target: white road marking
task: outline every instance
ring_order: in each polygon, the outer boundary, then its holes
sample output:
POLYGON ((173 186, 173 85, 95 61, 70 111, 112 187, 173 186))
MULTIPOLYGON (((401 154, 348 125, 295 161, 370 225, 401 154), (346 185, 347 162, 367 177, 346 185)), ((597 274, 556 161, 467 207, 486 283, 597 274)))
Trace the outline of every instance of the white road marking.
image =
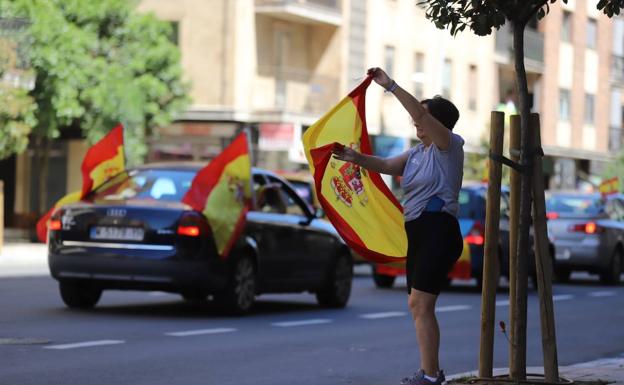
POLYGON ((615 292, 611 291, 597 291, 595 292, 590 292, 588 295, 591 297, 606 297, 615 296, 616 294, 615 292))
POLYGON ((554 300, 552 301, 559 301, 570 300, 574 298, 574 295, 562 294, 560 295, 553 295, 552 299, 554 300))
POLYGON ((435 311, 438 312, 448 312, 466 310, 471 309, 471 306, 467 305, 453 305, 449 306, 446 306, 436 307, 435 311))
POLYGON ((199 335, 224 333, 238 331, 234 328, 214 328, 212 329, 203 329, 183 331, 165 333, 165 335, 169 336, 182 337, 199 335))
POLYGON ((496 301, 496 306, 508 306, 510 305, 510 301, 508 300, 498 300, 500 301, 496 301))
POLYGON ((332 321, 333 320, 325 319, 310 319, 308 320, 293 321, 279 322, 271 323, 272 326, 283 327, 291 327, 302 326, 322 324, 331 323, 332 321))
POLYGON ((125 343, 125 340, 100 340, 98 341, 88 341, 84 342, 67 344, 55 345, 48 346, 42 347, 45 349, 50 349, 61 350, 79 348, 108 345, 121 344, 125 343))
POLYGON ((170 293, 159 291, 153 291, 148 293, 150 294, 148 295, 157 297, 164 296, 173 295, 170 293))
POLYGON ((395 317, 400 317, 405 316, 408 314, 406 312, 398 311, 390 311, 388 312, 384 312, 365 314, 360 315, 360 318, 369 319, 379 319, 395 317))

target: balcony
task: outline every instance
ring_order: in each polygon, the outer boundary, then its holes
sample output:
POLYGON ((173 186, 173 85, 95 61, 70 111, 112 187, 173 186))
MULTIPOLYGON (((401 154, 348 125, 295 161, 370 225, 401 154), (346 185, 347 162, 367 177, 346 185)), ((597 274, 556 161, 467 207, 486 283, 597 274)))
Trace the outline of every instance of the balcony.
POLYGON ((328 25, 337 27, 341 25, 342 19, 341 0, 255 0, 255 13, 268 15, 277 18, 298 23, 322 25, 328 25))
POLYGON ((283 113, 306 114, 318 116, 327 111, 340 100, 339 89, 339 78, 318 74, 307 69, 300 68, 269 66, 260 66, 258 70, 254 85, 253 106, 256 111, 273 111, 283 113))
MULTIPOLYGON (((528 72, 543 73, 544 63, 544 35, 536 30, 527 28, 524 34, 525 65, 528 72)), ((512 32, 508 24, 504 24, 500 29, 495 31, 495 52, 497 56, 497 61, 503 64, 513 65, 513 39, 512 32)))
POLYGON ((624 87, 624 57, 613 54, 612 55, 611 68, 610 73, 611 71, 611 81, 624 87))

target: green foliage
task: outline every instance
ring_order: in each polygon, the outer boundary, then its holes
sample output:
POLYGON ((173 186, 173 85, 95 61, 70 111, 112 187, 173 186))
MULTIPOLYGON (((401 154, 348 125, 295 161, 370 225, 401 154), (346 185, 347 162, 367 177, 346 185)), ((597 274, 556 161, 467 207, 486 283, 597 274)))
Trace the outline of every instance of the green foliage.
POLYGON ((26 18, 30 22, 28 33, 31 40, 29 56, 30 64, 35 74, 35 86, 29 93, 34 101, 36 122, 31 134, 49 139, 58 137, 67 128, 79 128, 90 143, 97 141, 119 122, 124 123, 129 163, 139 163, 146 151, 145 137, 155 133, 157 128, 169 124, 176 113, 184 109, 188 102, 187 93, 188 86, 182 81, 179 49, 168 39, 172 32, 168 23, 160 21, 151 15, 137 14, 134 10, 137 2, 125 0, 0 0, 0 11, 15 17, 26 18))

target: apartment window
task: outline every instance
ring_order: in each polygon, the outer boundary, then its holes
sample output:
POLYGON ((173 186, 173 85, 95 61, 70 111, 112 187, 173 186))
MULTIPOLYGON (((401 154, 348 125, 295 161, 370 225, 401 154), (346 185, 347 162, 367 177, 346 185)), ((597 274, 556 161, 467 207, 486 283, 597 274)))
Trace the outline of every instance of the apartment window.
POLYGON ((414 56, 414 71, 413 75, 414 87, 414 96, 418 99, 424 99, 424 94, 425 62, 425 57, 423 53, 417 52, 414 56))
POLYGON ((596 48, 597 40, 597 22, 595 19, 589 18, 591 19, 588 19, 586 35, 586 42, 587 48, 594 49, 596 48))
POLYGON ((594 125, 595 111, 595 96, 591 94, 586 94, 585 97, 584 119, 585 123, 594 125))
POLYGON ((572 40, 572 13, 568 11, 564 11, 563 14, 562 24, 561 31, 561 40, 565 42, 571 42, 572 40))
POLYGON ((559 89, 559 119, 565 121, 569 121, 570 117, 570 91, 566 89, 559 89))
POLYGON ((443 69, 442 88, 442 96, 445 98, 450 99, 451 95, 452 79, 452 63, 451 59, 447 58, 444 61, 443 69))
POLYGON ((395 48, 392 46, 385 46, 384 56, 385 64, 385 70, 389 77, 393 78, 394 76, 394 64, 395 48))
POLYGON ((476 65, 470 65, 469 69, 468 80, 468 108, 473 111, 476 111, 477 107, 477 97, 478 73, 476 65))
POLYGON ((179 47, 179 22, 177 21, 170 21, 169 23, 171 28, 170 33, 169 40, 174 44, 179 47))

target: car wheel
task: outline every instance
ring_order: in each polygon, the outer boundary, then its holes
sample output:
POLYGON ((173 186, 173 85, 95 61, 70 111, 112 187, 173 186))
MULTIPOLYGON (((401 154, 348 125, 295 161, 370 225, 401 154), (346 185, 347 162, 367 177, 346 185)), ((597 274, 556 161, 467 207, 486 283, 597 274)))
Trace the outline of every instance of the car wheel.
POLYGON ((216 301, 224 307, 226 311, 238 315, 242 315, 248 313, 253 306, 255 300, 256 290, 256 275, 254 263, 250 257, 244 256, 234 262, 228 282, 224 290, 215 296, 216 301))
POLYGON ((351 259, 344 255, 342 255, 336 258, 333 269, 332 270, 327 278, 325 286, 315 294, 319 304, 324 307, 329 307, 338 308, 345 307, 350 297, 353 274, 353 267, 351 259))
POLYGON ((569 282, 571 273, 571 270, 567 268, 558 267, 554 267, 554 278, 556 282, 561 283, 565 283, 569 282))
POLYGON ((603 271, 600 276, 600 280, 602 284, 617 285, 620 283, 620 279, 622 271, 623 258, 623 254, 622 249, 618 247, 613 254, 608 268, 603 271))
POLYGON ((380 274, 377 271, 376 267, 373 267, 373 278, 375 285, 379 288, 389 288, 393 287, 396 278, 395 276, 380 274))
POLYGON ((102 294, 102 289, 96 287, 89 283, 84 282, 64 281, 59 281, 59 287, 61 298, 68 308, 87 309, 93 308, 98 302, 102 294))

